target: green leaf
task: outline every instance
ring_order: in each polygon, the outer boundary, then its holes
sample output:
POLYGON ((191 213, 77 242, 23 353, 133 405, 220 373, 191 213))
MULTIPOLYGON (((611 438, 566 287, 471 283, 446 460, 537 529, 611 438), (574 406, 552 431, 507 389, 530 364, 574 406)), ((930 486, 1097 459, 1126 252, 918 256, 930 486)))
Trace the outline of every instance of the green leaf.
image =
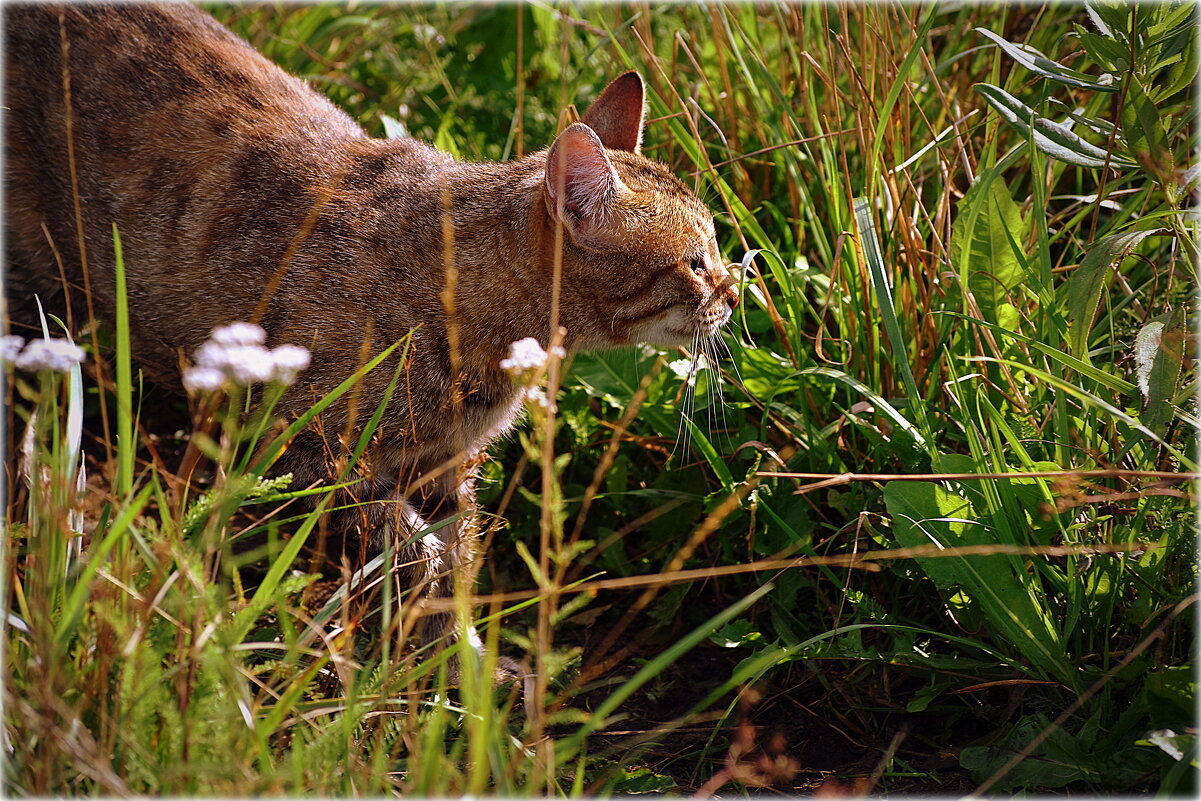
POLYGON ((674 779, 668 776, 657 774, 645 767, 640 767, 633 769, 623 769, 624 777, 617 782, 611 790, 618 795, 632 795, 653 793, 662 794, 676 789, 677 785, 674 779))
POLYGON ((1050 98, 1049 102, 1059 111, 1063 113, 1074 121, 1081 124, 1100 135, 1107 138, 1115 134, 1116 128, 1111 122, 1095 117, 1087 117, 1077 112, 1061 101, 1055 98, 1050 98))
POLYGON ((1181 450, 1155 433, 1135 417, 1098 396, 1058 377, 1030 365, 1011 360, 988 357, 962 357, 969 362, 995 363, 1005 365, 1013 369, 1025 371, 1034 377, 1072 396, 1085 404, 1097 408, 1160 445, 1175 458, 1181 461, 1187 470, 1197 470, 1196 462, 1181 450))
POLYGON ((950 250, 951 260, 965 286, 971 291, 986 319, 997 322, 999 313, 1007 301, 1008 291, 1019 284, 1024 274, 1021 244, 1025 238, 1026 225, 1004 182, 990 177, 979 180, 970 188, 961 202, 951 231, 950 250))
POLYGON ((1131 23, 1131 4, 1117 0, 1086 0, 1085 8, 1090 18, 1102 34, 1108 37, 1125 42, 1131 23))
MULTIPOLYGON (((933 544, 943 547, 963 544, 966 527, 979 524, 974 519, 974 512, 966 499, 948 492, 937 484, 926 482, 891 482, 885 486, 884 495, 888 512, 893 518, 893 529, 898 542, 905 547, 918 547, 933 544)), ((960 587, 960 575, 952 559, 931 558, 918 560, 927 576, 945 593, 960 587)))
POLYGON ((988 328, 998 334, 1026 344, 1060 364, 1076 371, 1110 389, 1121 394, 1131 394, 1134 390, 1136 385, 1097 367, 1088 362, 1076 358, 1032 338, 981 320, 954 312, 943 311, 937 313, 950 315, 988 328))
POLYGON ((1135 166, 1129 158, 1110 153, 1108 159, 1105 151, 1083 139, 1065 126, 1038 115, 1030 108, 1000 88, 989 84, 980 83, 975 86, 976 91, 997 111, 1008 124, 1022 134, 1023 138, 1032 139, 1035 147, 1047 155, 1073 165, 1091 168, 1100 168, 1108 165, 1114 168, 1135 166))
POLYGON ((1011 43, 1000 36, 984 28, 975 28, 977 32, 993 42, 1018 63, 1039 75, 1063 84, 1103 92, 1116 92, 1119 87, 1114 76, 1109 76, 1109 80, 1100 80, 1084 73, 1063 66, 1049 59, 1039 51, 1026 45, 1011 43))
MULTIPOLYGON (((873 288, 882 321, 893 351, 894 362, 904 382, 909 406, 914 414, 917 429, 910 429, 918 444, 925 447, 929 440, 928 433, 931 429, 927 418, 925 397, 920 393, 909 362, 908 340, 902 336, 892 294, 892 285, 881 252, 874 222, 871 216, 867 198, 853 198, 853 206, 864 259, 871 275, 873 288)), ((937 464, 938 454, 931 448, 926 448, 932 459, 937 464)))
POLYGON ((1194 84, 1198 75, 1198 64, 1199 54, 1196 40, 1193 34, 1193 28, 1191 24, 1180 34, 1182 40, 1178 60, 1168 66, 1167 75, 1157 75, 1148 78, 1153 88, 1152 99, 1158 102, 1166 100, 1194 84))
MULTIPOLYGON (((1060 638, 1048 613, 1039 602, 1037 581, 1025 567, 1022 559, 1008 554, 981 554, 969 556, 926 556, 915 559, 948 598, 956 587, 967 593, 989 621, 991 627, 1009 643, 1013 652, 1026 658, 1040 674, 1075 687, 1078 678, 1071 662, 1065 658, 1060 638)), ((932 482, 894 481, 885 486, 884 497, 896 540, 904 547, 936 545, 941 549, 963 546, 998 544, 993 531, 980 520, 966 499, 932 482)))
POLYGON ((1121 112, 1121 124, 1122 132, 1131 152, 1142 166, 1158 181, 1165 184, 1173 180, 1174 166, 1172 155, 1159 111, 1149 97, 1145 88, 1137 76, 1132 76, 1121 112))
POLYGON ((745 619, 735 620, 724 626, 709 638, 712 643, 724 648, 732 648, 749 646, 757 644, 762 644, 763 636, 756 625, 745 619))
POLYGON ((1159 228, 1112 235, 1097 241, 1090 249, 1063 288, 1063 302, 1065 309, 1065 317, 1069 320, 1068 349, 1071 354, 1088 362, 1087 344, 1103 289, 1110 274, 1110 268, 1123 260, 1148 236, 1162 232, 1159 228))
POLYGON ((1149 714, 1151 725, 1160 728, 1175 726, 1191 725, 1195 714, 1196 678, 1195 672, 1191 666, 1174 666, 1149 672, 1145 680, 1143 701, 1149 714))
POLYGON ((798 375, 818 375, 828 377, 841 382, 858 392, 875 406, 879 411, 887 416, 898 426, 912 436, 916 444, 925 449, 929 448, 929 443, 918 428, 885 399, 862 382, 842 371, 824 367, 812 367, 798 371, 798 375))
POLYGON ((693 448, 699 452, 722 483, 723 487, 726 491, 732 491, 734 487, 734 480, 729 468, 705 435, 686 414, 682 419, 689 431, 690 440, 693 448))
POLYGON ((1032 791, 1063 787, 1073 782, 1086 782, 1096 791, 1103 787, 1110 793, 1137 786, 1160 765, 1161 761, 1150 749, 1131 747, 1101 753, 1092 747, 1091 732, 1095 730, 1097 718, 1095 714, 1076 732, 1064 727, 1049 730, 1050 722, 1044 715, 1032 715, 1023 718, 989 746, 971 746, 961 751, 960 764, 972 772, 973 779, 980 782, 996 777, 998 781, 989 789, 989 794, 1012 796, 1016 790, 1024 789, 1032 791), (1044 733, 1048 734, 1025 759, 998 775, 1009 763, 1014 754, 1044 733))
POLYGON ((604 400, 616 408, 623 409, 634 395, 643 377, 653 364, 656 357, 654 353, 642 348, 637 348, 632 352, 628 349, 579 353, 573 357, 566 381, 580 383, 590 395, 604 400))
POLYGON ((1196 13, 1196 6, 1192 2, 1164 3, 1148 4, 1140 13, 1139 23, 1146 26, 1144 33, 1146 40, 1143 45, 1144 50, 1151 51, 1161 46, 1170 39, 1174 39, 1178 33, 1193 27, 1195 20, 1191 19, 1196 13))
POLYGON ((918 690, 906 705, 906 712, 913 713, 925 711, 929 704, 948 688, 948 683, 933 683, 918 690))
POLYGON ((1128 47, 1112 38, 1092 33, 1077 24, 1075 28, 1077 36, 1085 50, 1094 61, 1112 72, 1122 72, 1128 69, 1130 52, 1128 47))

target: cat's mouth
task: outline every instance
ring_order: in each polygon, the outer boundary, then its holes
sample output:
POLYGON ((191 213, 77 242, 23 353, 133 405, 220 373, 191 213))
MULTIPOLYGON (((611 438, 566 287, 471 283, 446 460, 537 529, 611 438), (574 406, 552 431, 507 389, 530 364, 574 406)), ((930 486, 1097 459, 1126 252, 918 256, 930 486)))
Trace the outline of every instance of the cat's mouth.
POLYGON ((732 318, 733 312, 731 308, 725 304, 721 304, 716 311, 710 311, 706 312, 700 321, 698 327, 702 335, 708 335, 716 333, 722 327, 732 318))
POLYGON ((691 344, 697 336, 706 337, 716 334, 732 317, 732 310, 724 304, 718 309, 712 309, 698 314, 694 306, 687 304, 680 304, 669 309, 667 313, 657 320, 643 336, 643 340, 666 347, 691 344))

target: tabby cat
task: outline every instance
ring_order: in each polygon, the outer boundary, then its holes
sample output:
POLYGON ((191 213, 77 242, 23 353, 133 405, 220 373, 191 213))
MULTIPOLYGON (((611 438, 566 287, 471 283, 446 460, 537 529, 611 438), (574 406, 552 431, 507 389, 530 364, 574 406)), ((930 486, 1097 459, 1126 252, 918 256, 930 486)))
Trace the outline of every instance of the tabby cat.
MULTIPOLYGON (((5 5, 5 155, 7 294, 13 319, 26 318, 35 292, 48 307, 111 320, 115 302, 113 222, 122 236, 134 356, 153 380, 179 388, 181 365, 219 324, 257 319, 274 343, 296 343, 312 350, 312 365, 281 401, 284 414, 299 414, 383 348, 413 332, 405 373, 380 425, 375 450, 340 503, 372 501, 328 518, 329 540, 350 568, 381 552, 387 536, 403 542, 433 522, 472 508, 474 467, 491 441, 515 425, 522 394, 499 365, 512 342, 531 336, 550 346, 553 272, 562 270, 558 312, 567 352, 645 342, 673 347, 713 333, 728 320, 737 298, 717 245, 711 213, 677 178, 641 154, 645 88, 637 72, 622 74, 548 149, 509 163, 462 163, 418 140, 374 140, 341 111, 192 5, 5 5), (458 346, 450 341, 447 308, 453 306, 458 346), (458 273, 448 305, 448 264, 458 273)), ((395 363, 382 365, 363 380, 354 402, 333 407, 290 445, 277 467, 301 487, 327 482, 356 439, 353 421, 367 419, 383 397, 395 363)), ((419 538, 397 557, 405 584, 419 597, 448 595, 455 570, 474 571, 477 528, 466 513, 457 524, 419 538)), ((446 634, 448 622, 434 615, 423 628, 426 641, 446 634)))

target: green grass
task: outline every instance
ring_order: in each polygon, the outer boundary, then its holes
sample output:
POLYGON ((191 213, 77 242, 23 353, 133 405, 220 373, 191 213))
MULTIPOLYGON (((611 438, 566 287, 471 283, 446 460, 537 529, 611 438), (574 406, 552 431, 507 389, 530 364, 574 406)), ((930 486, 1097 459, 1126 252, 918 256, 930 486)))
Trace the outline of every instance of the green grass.
POLYGON ((402 128, 462 158, 511 158, 551 142, 565 101, 581 109, 622 69, 639 68, 651 92, 645 150, 687 180, 714 208, 727 257, 747 267, 727 358, 688 377, 687 354, 641 350, 580 355, 568 366, 555 416, 540 416, 495 449, 481 486, 491 548, 477 591, 491 600, 472 610, 490 647, 538 666, 537 692, 521 706, 468 669, 459 690, 423 694, 443 659, 416 660, 395 642, 355 642, 351 605, 330 604, 323 634, 310 627, 299 600, 308 582, 299 543, 319 521, 262 501, 288 497, 245 459, 269 432, 229 415, 214 437, 192 440, 227 471, 201 499, 188 498, 129 433, 173 401, 137 390, 117 326, 115 472, 105 473, 103 444, 90 450, 89 474, 120 476, 85 502, 98 521, 82 560, 66 550, 75 498, 67 380, 17 375, 14 386, 37 412, 38 458, 55 478, 39 493, 10 478, 6 783, 14 793, 612 794, 766 784, 783 793, 810 792, 829 776, 845 789, 1189 794, 1195 790, 1193 475, 1197 472, 1196 223, 1184 213, 1196 189, 1193 84, 1197 69, 1193 6, 1102 4, 1089 6, 518 6, 214 8, 220 17, 274 60, 327 93, 375 135, 402 128), (247 553, 233 547, 251 529, 267 543, 247 553))

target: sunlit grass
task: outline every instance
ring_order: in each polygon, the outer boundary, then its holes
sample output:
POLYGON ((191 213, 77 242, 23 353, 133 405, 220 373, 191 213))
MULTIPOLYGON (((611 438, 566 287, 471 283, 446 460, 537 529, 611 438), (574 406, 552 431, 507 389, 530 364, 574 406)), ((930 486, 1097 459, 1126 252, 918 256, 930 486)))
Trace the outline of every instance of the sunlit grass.
POLYGON ((11 472, 7 716, 9 786, 30 793, 590 794, 764 783, 784 793, 821 783, 779 719, 798 716, 848 753, 842 786, 869 789, 1189 791, 1195 754, 1192 601, 1195 592, 1191 482, 1197 472, 1194 343, 1196 228, 1184 213, 1193 191, 1190 78, 1197 71, 1187 6, 1068 6, 521 6, 220 8, 220 17, 272 58, 328 93, 376 136, 389 118, 462 158, 508 158, 551 142, 565 100, 583 109, 613 74, 637 67, 651 90, 646 150, 692 184, 718 214, 722 246, 746 270, 728 358, 690 375, 691 352, 581 354, 563 375, 557 415, 534 417, 483 469, 490 555, 477 588, 461 587, 455 609, 477 616, 490 655, 511 654, 541 668, 533 698, 494 690, 469 658, 461 688, 445 688, 445 653, 422 661, 394 638, 355 637, 360 610, 335 599, 321 611, 304 608, 308 578, 299 549, 319 518, 260 501, 299 490, 259 479, 289 435, 218 412, 227 427, 191 436, 218 471, 203 517, 179 480, 128 443, 146 417, 119 324, 113 361, 114 470, 91 447, 92 502, 76 498, 67 421, 84 401, 59 384, 26 382, 50 493, 31 492, 11 472), (773 748, 746 725, 761 719, 779 726, 786 755, 770 771, 737 748, 773 748), (1061 124, 1075 114, 1075 139, 1047 144, 1023 109, 1061 124), (71 511, 89 508, 92 531, 83 559, 68 550, 71 511), (996 41, 1024 43, 1067 69, 1034 71, 996 41), (637 738, 597 740, 623 714, 656 721, 637 738), (653 743, 684 727, 705 727, 703 744, 657 750, 653 743), (250 529, 268 544, 243 554, 231 542, 250 529), (693 658, 721 671, 694 687, 693 658), (1108 155, 1109 168, 1081 166, 1093 147, 1108 155), (934 753, 958 764, 918 769, 934 753))

